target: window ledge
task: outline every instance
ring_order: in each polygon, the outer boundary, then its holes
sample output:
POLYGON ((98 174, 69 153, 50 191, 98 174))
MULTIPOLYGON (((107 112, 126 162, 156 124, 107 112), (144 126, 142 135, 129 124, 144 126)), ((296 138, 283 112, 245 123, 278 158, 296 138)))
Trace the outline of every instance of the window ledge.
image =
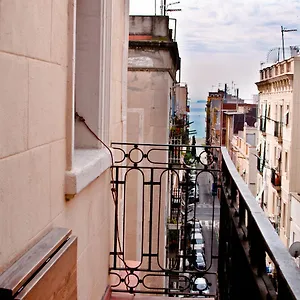
POLYGON ((106 149, 75 149, 74 154, 74 162, 72 170, 66 171, 65 178, 65 193, 67 198, 71 198, 80 192, 98 177, 111 166, 111 157, 109 151, 106 149))

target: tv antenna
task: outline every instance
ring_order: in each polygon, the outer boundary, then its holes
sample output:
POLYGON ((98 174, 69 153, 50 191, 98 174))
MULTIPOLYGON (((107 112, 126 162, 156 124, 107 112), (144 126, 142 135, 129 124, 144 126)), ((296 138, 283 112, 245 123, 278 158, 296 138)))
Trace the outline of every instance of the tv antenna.
POLYGON ((284 38, 284 33, 286 32, 290 32, 297 31, 297 29, 289 29, 285 28, 282 26, 281 25, 281 29, 282 43, 282 56, 284 61, 285 59, 285 53, 284 38))
POLYGON ((280 58, 280 53, 282 49, 284 53, 286 51, 284 50, 290 51, 290 56, 292 57, 298 55, 298 54, 300 51, 300 46, 298 45, 294 45, 296 46, 292 46, 286 47, 283 49, 280 47, 273 48, 269 50, 267 55, 266 62, 267 63, 275 63, 279 62, 280 58), (274 51, 276 54, 275 58, 274 56, 274 51))
POLYGON ((180 1, 178 1, 170 3, 167 4, 167 0, 161 0, 161 7, 160 5, 161 11, 161 15, 166 16, 167 14, 167 12, 181 11, 181 9, 173 8, 175 9, 171 8, 168 8, 173 5, 180 4, 180 1))

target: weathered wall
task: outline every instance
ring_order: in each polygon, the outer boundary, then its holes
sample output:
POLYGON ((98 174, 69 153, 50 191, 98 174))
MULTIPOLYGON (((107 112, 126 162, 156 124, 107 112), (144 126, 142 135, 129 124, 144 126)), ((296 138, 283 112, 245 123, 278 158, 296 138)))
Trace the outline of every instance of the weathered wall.
MULTIPOLYGON (((0 229, 0 273, 20 257, 31 246, 55 226, 62 226, 72 229, 74 235, 78 236, 78 299, 100 299, 105 291, 108 281, 109 254, 112 237, 111 214, 113 207, 110 191, 110 173, 108 169, 69 202, 65 200, 64 185, 66 166, 66 140, 67 70, 71 64, 73 53, 69 52, 68 38, 72 33, 72 26, 68 26, 68 16, 72 15, 73 4, 71 0, 20 1, 16 0, 5 0, 0 3, 0 119, 0 229)), ((123 124, 127 119, 122 117, 126 108, 126 67, 127 61, 126 46, 128 42, 128 26, 122 26, 128 22, 128 1, 112 0, 113 14, 112 24, 120 24, 111 28, 113 49, 112 58, 111 87, 112 91, 110 100, 112 106, 109 122, 110 140, 121 140, 125 137, 123 124)))
POLYGON ((130 16, 129 25, 129 31, 130 35, 147 35, 153 37, 168 37, 169 35, 169 18, 164 16, 130 16))

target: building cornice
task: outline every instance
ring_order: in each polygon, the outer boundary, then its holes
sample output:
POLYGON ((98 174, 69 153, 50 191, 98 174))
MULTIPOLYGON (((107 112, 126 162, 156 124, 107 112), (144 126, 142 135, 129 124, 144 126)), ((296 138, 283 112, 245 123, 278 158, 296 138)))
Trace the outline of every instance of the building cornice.
POLYGON ((270 83, 278 82, 282 80, 289 80, 293 79, 293 73, 287 73, 283 74, 280 74, 280 75, 269 78, 259 81, 255 83, 258 86, 260 86, 270 83))
POLYGON ((180 59, 177 42, 169 41, 148 40, 138 41, 134 40, 136 41, 129 41, 129 49, 143 49, 154 50, 152 49, 159 50, 165 50, 169 51, 171 56, 176 70, 180 70, 180 59))

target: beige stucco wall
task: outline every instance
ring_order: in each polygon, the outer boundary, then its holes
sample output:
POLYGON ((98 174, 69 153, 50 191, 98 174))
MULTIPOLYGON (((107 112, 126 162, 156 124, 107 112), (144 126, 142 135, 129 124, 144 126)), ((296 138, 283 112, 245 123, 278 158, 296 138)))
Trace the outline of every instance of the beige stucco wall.
MULTIPOLYGON (((273 187, 271 183, 271 172, 268 168, 266 171, 266 187, 265 192, 267 199, 267 214, 272 216, 272 214, 281 216, 280 225, 280 236, 285 245, 289 246, 290 230, 290 192, 300 192, 300 187, 298 178, 299 162, 299 121, 298 112, 300 107, 299 102, 300 97, 299 90, 300 58, 296 57, 274 65, 270 68, 261 71, 266 81, 266 85, 259 88, 261 92, 259 106, 261 116, 263 113, 264 105, 270 106, 271 112, 269 118, 279 120, 280 110, 280 106, 282 106, 283 127, 282 128, 282 143, 279 143, 277 138, 274 135, 274 122, 270 120, 267 121, 265 138, 260 133, 260 140, 265 140, 267 144, 267 153, 266 158, 269 167, 278 167, 278 160, 276 157, 275 148, 281 149, 281 191, 278 193, 273 187), (289 124, 285 125, 285 115, 287 111, 287 106, 289 106, 289 124), (277 207, 277 201, 274 202, 274 197, 281 197, 281 207, 277 207), (286 212, 285 225, 283 218, 283 204, 286 208, 286 212), (288 156, 288 161, 286 161, 286 152, 288 156)), ((258 181, 262 177, 258 174, 258 181)))
MULTIPOLYGON (((173 86, 174 66, 169 50, 153 48, 154 49, 137 48, 129 49, 128 94, 128 112, 127 124, 128 142, 150 143, 159 144, 168 144, 169 136, 170 93, 173 86)), ((150 205, 150 191, 147 186, 144 191, 142 186, 143 180, 141 175, 137 174, 131 178, 136 182, 135 186, 136 192, 132 191, 130 194, 131 207, 140 211, 136 219, 132 219, 126 230, 132 234, 126 238, 128 247, 127 256, 133 260, 140 260, 140 252, 132 241, 136 241, 141 240, 141 225, 142 211, 141 211, 143 200, 145 205, 144 220, 148 220, 144 223, 144 252, 148 253, 150 205)), ((152 235, 152 251, 156 252, 159 247, 159 263, 163 268, 165 264, 166 229, 168 194, 168 182, 167 173, 160 179, 161 171, 155 170, 153 181, 161 181, 161 186, 153 186, 153 213, 152 226, 153 230, 152 235), (159 231, 155 228, 159 227, 159 231)), ((166 150, 165 152, 153 152, 151 158, 153 161, 168 162, 168 154, 166 150)), ((151 286, 164 286, 165 282, 162 278, 158 278, 151 281, 151 286)), ((150 171, 144 170, 144 181, 150 181, 150 171)), ((152 259, 152 268, 158 268, 157 262, 155 258, 152 259)), ((158 166, 146 162, 142 166, 158 166)), ((152 147, 141 147, 146 152, 152 147)))
POLYGON ((177 84, 175 87, 175 110, 178 116, 182 115, 186 115, 186 111, 188 94, 188 89, 186 84, 177 84))
POLYGON ((231 141, 232 152, 234 153, 234 163, 239 173, 248 186, 253 196, 256 196, 257 191, 256 190, 256 181, 257 177, 256 166, 256 147, 251 145, 246 142, 246 137, 247 127, 244 127, 244 132, 239 132, 240 136, 233 135, 231 141))
MULTIPOLYGON (((0 257, 0 273, 10 265, 54 226, 63 226, 73 230, 73 234, 78 236, 78 299, 101 299, 108 282, 109 251, 112 240, 111 214, 113 207, 110 191, 110 175, 109 169, 68 202, 64 199, 64 184, 66 165, 66 137, 67 72, 72 60, 72 54, 69 50, 68 38, 72 32, 68 31, 68 16, 72 15, 72 1, 64 0, 29 1, 5 0, 0 2, 0 117, 1 121, 0 132, 0 242, 1 246, 0 257)), ((126 48, 128 36, 126 29, 128 14, 128 1, 112 0, 113 14, 112 24, 119 23, 112 28, 112 42, 114 49, 112 55, 111 96, 110 100, 113 107, 109 118, 110 140, 121 140, 126 136, 123 124, 127 120, 121 116, 126 108, 126 90, 124 89, 127 59, 126 48)))

